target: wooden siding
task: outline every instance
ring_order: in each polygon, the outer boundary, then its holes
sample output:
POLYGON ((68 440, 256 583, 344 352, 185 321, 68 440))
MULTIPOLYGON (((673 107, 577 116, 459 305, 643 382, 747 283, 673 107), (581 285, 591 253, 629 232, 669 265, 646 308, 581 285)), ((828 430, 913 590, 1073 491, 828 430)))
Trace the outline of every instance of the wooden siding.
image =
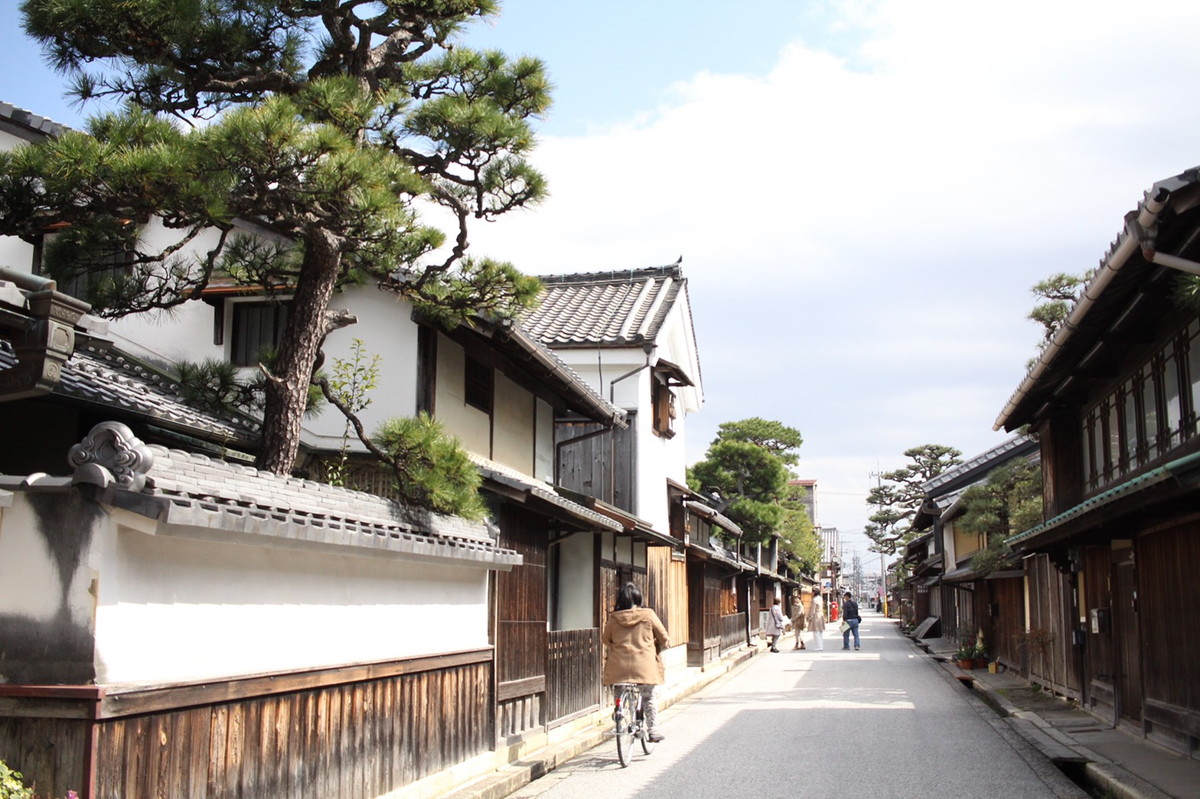
POLYGON ((320 797, 332 799, 368 799, 427 777, 492 747, 492 663, 489 659, 437 670, 400 674, 384 678, 94 721, 76 718, 19 718, 12 714, 0 722, 0 758, 38 782, 40 792, 59 797, 71 788, 87 799, 262 797, 320 797), (85 766, 88 733, 94 736, 94 792, 80 782, 85 766))
POLYGON ((1200 562, 1200 523, 1193 519, 1187 523, 1141 537, 1135 540, 1139 575, 1139 610, 1143 645, 1144 713, 1147 734, 1160 742, 1196 757, 1200 755, 1200 644, 1195 634, 1200 627, 1200 582, 1196 578, 1195 565, 1200 562))
MULTIPOLYGON (((35 783, 39 796, 65 797, 68 790, 82 791, 89 752, 89 722, 80 719, 4 717, 9 711, 7 702, 0 706, 0 759, 35 783)), ((54 709, 38 702, 36 713, 55 713, 54 709)))
POLYGON ((1112 547, 1107 544, 1089 547, 1083 550, 1083 563, 1080 611, 1089 622, 1085 629, 1084 670, 1087 688, 1084 698, 1088 710, 1108 720, 1115 721, 1115 651, 1112 622, 1113 599, 1111 583, 1112 579, 1112 547), (1106 626, 1094 632, 1090 628, 1090 616, 1094 609, 1105 616, 1106 626))
POLYGON ((720 616, 721 651, 723 652, 747 644, 746 613, 735 613, 727 615, 720 616))
POLYGON ((545 683, 549 645, 547 592, 546 555, 549 533, 546 518, 504 502, 498 512, 500 533, 498 539, 501 546, 515 550, 523 556, 523 563, 506 572, 497 573, 495 598, 496 620, 495 639, 498 688, 497 721, 499 738, 508 740, 545 725, 545 683))
POLYGON ((687 643, 688 639, 687 611, 688 603, 687 576, 686 562, 672 558, 673 549, 663 546, 653 546, 647 548, 647 604, 655 610, 667 629, 672 647, 687 643))
POLYGON ((547 681, 548 706, 547 715, 550 722, 568 717, 598 705, 601 700, 600 668, 601 664, 601 654, 600 629, 592 628, 549 632, 549 659, 547 681))
POLYGON ((987 633, 987 645, 991 656, 1013 668, 1020 668, 1021 663, 1020 648, 1021 634, 1025 628, 1024 607, 1024 578, 1002 578, 983 581, 988 591, 990 628, 987 633))
POLYGON ((600 424, 556 423, 555 436, 559 444, 557 451, 557 482, 563 487, 601 500, 631 513, 635 511, 634 473, 636 462, 634 418, 626 429, 606 428, 600 424))
POLYGON ((1062 695, 1076 699, 1080 698, 1080 681, 1073 642, 1073 614, 1072 591, 1069 577, 1056 569, 1048 555, 1036 555, 1026 560, 1026 575, 1030 585, 1030 598, 1028 628, 1029 632, 1022 640, 1029 678, 1062 695))

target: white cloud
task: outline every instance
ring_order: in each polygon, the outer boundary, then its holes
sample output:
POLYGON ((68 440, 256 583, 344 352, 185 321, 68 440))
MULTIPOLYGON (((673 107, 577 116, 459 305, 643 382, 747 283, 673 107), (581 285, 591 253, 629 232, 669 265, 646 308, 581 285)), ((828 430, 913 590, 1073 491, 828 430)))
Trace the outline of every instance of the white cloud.
MULTIPOLYGON (((997 4, 890 0, 825 6, 843 15, 829 23, 841 31, 836 52, 823 50, 811 31, 800 31, 765 75, 700 73, 672 88, 671 101, 588 136, 545 139, 534 159, 549 177, 552 196, 542 208, 490 227, 474 238, 474 250, 507 258, 529 273, 591 271, 672 263, 680 253, 691 287, 708 403, 689 423, 689 451, 698 458, 720 422, 751 416, 776 418, 804 432, 805 476, 865 496, 867 472, 902 466, 904 448, 930 442, 956 446, 970 456, 1001 441, 990 427, 1033 356, 1040 330, 1024 318, 1033 303, 1028 287, 1054 271, 1083 272, 1101 258, 1145 187, 1200 162, 1195 139, 1200 107, 1193 101, 1200 54, 1192 39, 1200 24, 1200 3, 1016 2, 997 4)), ((831 499, 821 502, 838 527, 860 528, 869 510, 831 499)))

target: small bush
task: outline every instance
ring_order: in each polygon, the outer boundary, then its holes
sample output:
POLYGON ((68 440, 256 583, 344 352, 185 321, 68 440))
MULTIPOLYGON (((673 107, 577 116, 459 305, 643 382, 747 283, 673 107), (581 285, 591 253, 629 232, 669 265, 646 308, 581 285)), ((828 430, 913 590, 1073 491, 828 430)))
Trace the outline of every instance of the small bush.
POLYGON ((4 761, 0 759, 0 799, 33 799, 32 790, 24 785, 22 775, 18 772, 11 769, 4 761))

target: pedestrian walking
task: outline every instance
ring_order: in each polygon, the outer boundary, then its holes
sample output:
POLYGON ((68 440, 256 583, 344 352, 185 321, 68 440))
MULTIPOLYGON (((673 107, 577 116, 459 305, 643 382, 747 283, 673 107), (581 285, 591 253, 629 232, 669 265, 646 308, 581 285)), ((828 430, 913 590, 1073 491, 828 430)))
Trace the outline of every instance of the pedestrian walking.
POLYGON ((844 622, 847 626, 843 633, 843 650, 849 650, 851 633, 854 640, 854 650, 860 650, 859 627, 861 620, 857 603, 850 592, 846 592, 842 606, 844 622))
POLYGON ((769 640, 771 652, 779 652, 777 645, 784 632, 787 625, 787 621, 783 613, 781 606, 781 599, 775 598, 769 613, 765 627, 765 633, 769 640))
POLYGON ((802 597, 798 595, 793 599, 791 619, 795 637, 795 644, 794 649, 799 649, 801 650, 806 648, 802 637, 802 633, 806 626, 805 611, 803 605, 802 597))
POLYGON ((824 605, 822 596, 818 591, 814 592, 807 619, 807 627, 812 633, 813 651, 823 651, 823 634, 825 627, 824 605))

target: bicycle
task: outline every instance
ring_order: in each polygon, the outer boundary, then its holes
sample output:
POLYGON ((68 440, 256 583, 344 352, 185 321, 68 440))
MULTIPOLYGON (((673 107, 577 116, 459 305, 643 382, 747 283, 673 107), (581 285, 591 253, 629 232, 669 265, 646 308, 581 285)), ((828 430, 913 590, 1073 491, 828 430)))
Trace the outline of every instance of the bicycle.
POLYGON ((615 706, 613 716, 615 724, 615 733, 619 763, 626 768, 631 760, 635 740, 640 742, 644 754, 650 755, 655 745, 649 738, 649 730, 646 728, 640 686, 633 683, 621 683, 614 686, 615 706))

